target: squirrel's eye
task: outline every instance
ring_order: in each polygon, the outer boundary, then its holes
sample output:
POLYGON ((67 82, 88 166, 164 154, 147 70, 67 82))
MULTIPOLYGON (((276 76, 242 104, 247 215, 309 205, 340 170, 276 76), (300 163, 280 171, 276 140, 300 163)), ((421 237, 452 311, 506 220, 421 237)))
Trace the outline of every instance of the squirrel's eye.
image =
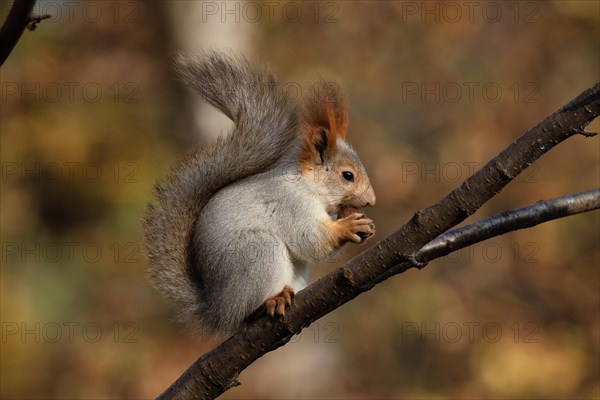
POLYGON ((343 171, 342 174, 343 178, 351 182, 355 181, 354 180, 354 176, 352 172, 348 171, 343 171))

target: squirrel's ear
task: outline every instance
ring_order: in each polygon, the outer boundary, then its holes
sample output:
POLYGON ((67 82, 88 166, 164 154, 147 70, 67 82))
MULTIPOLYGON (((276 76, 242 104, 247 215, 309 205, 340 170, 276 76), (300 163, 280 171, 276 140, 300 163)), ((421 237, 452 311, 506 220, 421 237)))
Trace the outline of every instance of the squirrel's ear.
POLYGON ((335 153, 337 139, 345 139, 348 124, 346 104, 344 99, 338 86, 334 82, 319 81, 311 87, 311 95, 305 103, 302 115, 302 126, 305 136, 305 143, 302 157, 304 161, 323 162, 327 160, 329 155, 335 153), (318 154, 319 160, 315 159, 318 154))
POLYGON ((332 138, 329 129, 323 126, 304 125, 304 144, 301 151, 301 161, 309 165, 322 164, 329 160, 329 159, 335 150, 335 138, 332 138))
POLYGON ((327 158, 327 152, 329 141, 330 143, 329 137, 329 133, 327 129, 321 126, 312 136, 311 140, 315 150, 318 152, 320 159, 321 163, 324 163, 327 158))

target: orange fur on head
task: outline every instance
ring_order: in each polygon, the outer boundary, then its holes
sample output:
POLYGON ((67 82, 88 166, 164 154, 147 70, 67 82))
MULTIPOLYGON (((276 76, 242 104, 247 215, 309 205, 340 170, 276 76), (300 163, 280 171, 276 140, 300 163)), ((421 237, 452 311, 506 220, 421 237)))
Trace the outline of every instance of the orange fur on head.
POLYGON ((311 87, 311 92, 309 97, 305 102, 301 122, 305 137, 304 143, 301 153, 301 164, 308 166, 314 164, 316 157, 318 162, 321 154, 333 154, 336 149, 336 142, 338 138, 344 140, 346 136, 348 124, 347 108, 345 100, 342 95, 339 86, 332 82, 320 80, 311 87))

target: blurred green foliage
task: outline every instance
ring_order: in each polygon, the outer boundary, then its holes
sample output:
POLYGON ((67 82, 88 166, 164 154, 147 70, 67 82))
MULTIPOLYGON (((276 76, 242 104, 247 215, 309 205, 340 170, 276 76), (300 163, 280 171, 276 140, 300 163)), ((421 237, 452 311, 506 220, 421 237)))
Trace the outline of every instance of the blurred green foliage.
MULTIPOLYGON (((600 11, 596 1, 507 2, 215 2, 66 2, 38 1, 36 11, 55 15, 32 32, 26 32, 1 70, 1 137, 2 189, 0 195, 2 240, 0 397, 5 398, 150 398, 166 388, 196 357, 216 344, 193 335, 171 320, 175 310, 150 286, 145 271, 140 221, 154 183, 181 154, 213 132, 197 132, 189 94, 180 87, 171 68, 171 55, 183 49, 177 33, 184 17, 205 31, 198 44, 209 45, 225 30, 246 32, 251 47, 242 50, 270 63, 288 84, 305 83, 320 75, 335 79, 344 89, 351 108, 349 139, 363 160, 378 195, 378 205, 368 213, 377 223, 379 240, 389 234, 416 211, 436 201, 527 129, 599 79, 600 11)), ((432 263, 428 268, 395 277, 318 321, 291 344, 262 358, 239 377, 243 385, 224 395, 231 398, 599 398, 600 385, 599 217, 597 212, 548 223, 533 229, 507 234, 432 263)), ((471 220, 542 199, 599 186, 599 138, 574 137, 548 154, 479 211, 471 220)), ((353 246, 334 261, 314 270, 317 278, 363 248, 353 246)), ((6 17, 11 2, 1 1, 2 19, 6 17)), ((589 130, 600 131, 597 120, 589 130)))

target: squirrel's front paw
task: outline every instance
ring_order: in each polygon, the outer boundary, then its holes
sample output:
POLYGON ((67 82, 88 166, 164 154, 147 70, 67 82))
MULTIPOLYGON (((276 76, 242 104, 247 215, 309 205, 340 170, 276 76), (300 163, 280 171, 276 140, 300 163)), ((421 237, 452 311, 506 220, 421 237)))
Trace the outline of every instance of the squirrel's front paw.
POLYGON ((361 213, 354 213, 346 217, 338 220, 334 223, 341 227, 344 239, 357 243, 362 243, 375 233, 375 226, 372 220, 365 217, 365 215, 361 213))
POLYGON ((271 317, 283 317, 285 314, 286 307, 288 307, 293 303, 294 293, 294 289, 287 285, 285 285, 282 291, 278 294, 265 300, 263 306, 266 311, 267 315, 271 317))

